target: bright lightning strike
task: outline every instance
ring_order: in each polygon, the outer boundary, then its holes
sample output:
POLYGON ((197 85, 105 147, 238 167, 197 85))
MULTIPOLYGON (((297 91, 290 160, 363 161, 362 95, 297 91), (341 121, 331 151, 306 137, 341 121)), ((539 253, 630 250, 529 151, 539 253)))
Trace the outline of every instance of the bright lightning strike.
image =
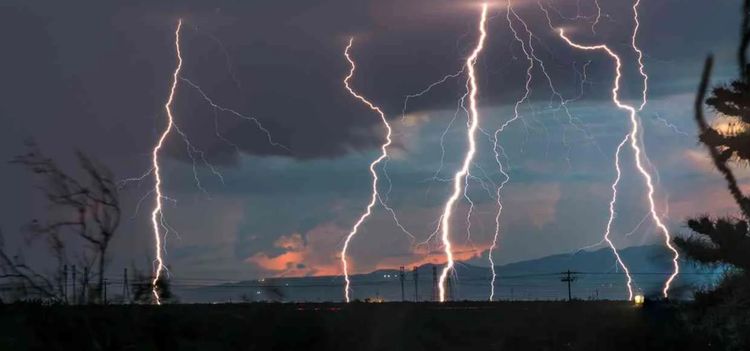
POLYGON ((162 181, 159 162, 159 152, 174 126, 174 120, 172 112, 172 107, 178 82, 180 72, 182 65, 182 58, 180 48, 180 32, 182 25, 182 19, 179 19, 177 27, 175 31, 175 48, 177 59, 177 65, 173 74, 173 78, 168 99, 164 106, 167 116, 167 125, 160 137, 152 152, 152 164, 155 181, 154 189, 155 195, 155 205, 151 215, 151 220, 154 234, 155 244, 155 257, 156 266, 152 283, 152 292, 155 302, 160 305, 161 301, 157 287, 157 283, 161 276, 165 268, 164 261, 162 255, 162 236, 161 229, 168 230, 163 221, 162 203, 163 197, 161 185, 162 181))
MULTIPOLYGON (((386 180, 389 186, 384 196, 378 196, 378 200, 385 210, 390 213, 393 220, 397 227, 405 234, 410 237, 413 244, 417 238, 406 228, 401 224, 394 209, 389 206, 387 202, 392 189, 392 182, 387 170, 388 161, 391 159, 386 157, 382 168, 383 176, 386 180)), ((431 83, 425 88, 416 93, 406 95, 403 103, 402 114, 402 120, 406 120, 409 100, 415 98, 421 97, 427 94, 434 88, 446 82, 451 79, 456 78, 464 73, 465 67, 462 67, 458 72, 451 74, 447 74, 440 79, 431 83)), ((454 116, 442 134, 440 140, 441 154, 440 165, 433 176, 432 180, 440 180, 438 176, 443 167, 443 163, 445 155, 444 138, 457 118, 459 107, 458 107, 454 116)), ((428 241, 435 235, 431 235, 428 241)), ((462 104, 463 98, 459 104, 462 104)), ((419 243, 421 245, 427 243, 419 243)))
MULTIPOLYGON (((138 201, 135 212, 137 213, 141 203, 146 197, 155 194, 156 201, 152 214, 152 224, 154 233, 156 257, 154 261, 154 277, 152 283, 152 293, 157 304, 161 304, 156 284, 163 273, 167 271, 163 255, 166 251, 166 239, 168 234, 176 231, 168 225, 163 213, 163 201, 177 202, 175 200, 164 195, 161 188, 162 180, 159 161, 159 151, 173 130, 179 135, 185 144, 187 153, 192 161, 192 168, 195 184, 202 191, 208 195, 199 178, 195 155, 197 155, 205 166, 224 183, 223 175, 207 160, 205 152, 194 146, 190 141, 187 134, 182 130, 174 118, 172 109, 178 86, 180 80, 195 89, 201 96, 214 109, 216 136, 234 147, 239 152, 240 148, 219 133, 218 118, 218 112, 229 113, 236 117, 253 123, 260 131, 264 133, 270 145, 290 151, 290 149, 274 140, 269 130, 264 127, 259 120, 251 116, 244 115, 232 109, 217 104, 204 91, 200 86, 180 74, 183 62, 180 46, 180 35, 182 27, 182 20, 179 20, 175 35, 175 46, 178 63, 173 75, 173 80, 165 107, 167 114, 167 126, 160 136, 152 151, 152 165, 148 171, 137 177, 125 179, 118 184, 122 187, 130 182, 138 182, 153 174, 155 179, 154 188, 147 193, 138 201)), ((218 39, 211 36, 222 48, 227 60, 227 65, 233 80, 239 85, 238 81, 232 72, 228 55, 218 39)))
POLYGON ((642 152, 638 144, 640 125, 638 121, 637 112, 636 108, 630 105, 624 104, 619 99, 619 93, 622 63, 620 57, 616 54, 606 45, 582 45, 572 42, 565 34, 564 29, 559 29, 558 32, 560 37, 570 46, 578 49, 589 51, 602 50, 615 60, 616 66, 616 76, 614 86, 612 90, 612 100, 617 107, 628 112, 631 124, 631 130, 629 134, 630 141, 630 145, 635 155, 636 165, 640 173, 643 177, 647 186, 648 190, 647 194, 651 216, 663 235, 665 240, 665 244, 673 253, 673 262, 674 270, 665 283, 662 291, 664 298, 668 297, 671 284, 675 278, 679 273, 679 263, 678 265, 679 254, 675 248, 671 245, 671 238, 668 230, 657 213, 654 198, 655 191, 651 174, 643 166, 643 157, 642 152))
POLYGON ((481 18, 479 22, 479 28, 480 36, 477 45, 471 54, 466 60, 465 65, 468 71, 467 87, 469 92, 470 121, 467 136, 469 147, 461 169, 454 175, 453 184, 453 193, 446 202, 442 216, 442 220, 441 227, 442 233, 441 237, 447 260, 446 266, 443 269, 439 279, 439 301, 444 302, 446 297, 446 280, 450 271, 453 269, 454 264, 451 241, 450 240, 450 222, 454 205, 462 193, 461 185, 465 182, 464 178, 468 176, 470 166, 476 152, 476 144, 475 135, 479 125, 479 114, 477 106, 477 99, 478 87, 476 79, 475 66, 478 55, 482 52, 487 34, 486 31, 486 24, 488 4, 483 2, 482 9, 481 18))
POLYGON ((350 66, 349 74, 345 77, 344 82, 345 87, 351 95, 366 105, 372 110, 378 113, 383 123, 387 130, 386 138, 386 142, 381 145, 381 155, 370 164, 369 168, 372 175, 372 192, 371 199, 365 210, 356 222, 347 236, 344 243, 341 253, 341 262, 343 267, 345 282, 345 296, 346 302, 350 302, 350 281, 348 271, 348 264, 346 256, 349 245, 352 239, 357 233, 359 228, 372 213, 372 209, 380 197, 378 190, 378 175, 375 167, 388 157, 387 147, 392 143, 391 134, 392 136, 392 129, 385 116, 384 112, 378 107, 374 105, 364 97, 353 90, 350 85, 350 81, 353 77, 357 66, 350 56, 349 52, 353 43, 353 38, 350 38, 348 45, 345 49, 344 54, 350 66))

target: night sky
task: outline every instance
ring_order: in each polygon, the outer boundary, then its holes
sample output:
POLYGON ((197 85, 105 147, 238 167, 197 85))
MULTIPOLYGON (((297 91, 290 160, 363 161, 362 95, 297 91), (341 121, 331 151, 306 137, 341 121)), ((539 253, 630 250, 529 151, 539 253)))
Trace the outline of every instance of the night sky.
MULTIPOLYGON (((452 185, 446 181, 460 165, 465 149, 466 114, 456 108, 465 88, 465 76, 447 81, 424 96, 410 99, 404 114, 404 99, 446 75, 458 72, 475 43, 479 8, 474 1, 420 0, 344 1, 186 1, 131 1, 122 7, 110 2, 6 1, 0 4, 0 165, 0 222, 9 250, 24 250, 27 260, 43 265, 50 262, 41 242, 26 242, 21 227, 33 218, 48 218, 47 205, 35 186, 37 180, 21 167, 4 162, 25 151, 24 141, 32 138, 67 170, 75 170, 74 150, 79 149, 110 167, 119 179, 137 176, 150 169, 150 152, 165 123, 164 105, 175 66, 174 29, 182 17, 183 77, 199 85, 217 104, 257 118, 283 147, 273 146, 254 124, 214 110, 193 87, 180 81, 175 102, 175 120, 223 177, 223 183, 200 159, 195 167, 204 193, 195 183, 193 165, 182 140, 173 133, 163 153, 164 192, 178 203, 166 206, 165 217, 180 234, 168 237, 166 261, 175 276, 241 279, 261 277, 341 274, 338 257, 343 239, 369 199, 371 179, 367 167, 378 154, 385 132, 378 116, 348 94, 341 82, 350 69, 342 53, 350 36, 355 37, 351 53, 358 66, 352 86, 385 111, 394 128, 394 146, 387 170, 392 182, 380 186, 404 226, 422 242, 434 229, 452 185), (440 171, 441 137, 455 115, 456 120, 444 135, 444 165, 440 171)), ((606 223, 615 148, 628 130, 627 116, 609 101, 614 76, 612 59, 599 52, 583 52, 569 48, 551 31, 536 2, 516 1, 514 7, 535 34, 535 49, 575 119, 572 126, 538 67, 533 73, 531 101, 521 106, 523 120, 510 126, 501 139, 511 180, 503 192, 502 236, 494 260, 504 263, 568 252, 599 242, 606 223)), ((638 41, 649 77, 649 103, 641 114, 649 159, 658 172, 657 202, 673 234, 687 234, 685 217, 704 213, 733 214, 734 206, 695 135, 692 104, 704 56, 711 51, 718 57, 714 83, 728 80, 735 72, 734 54, 740 5, 738 1, 642 0, 638 41)), ((490 132, 512 117, 512 106, 523 94, 527 61, 509 29, 504 4, 495 4, 489 12, 487 47, 477 62, 481 127, 490 132)), ((589 16, 596 12, 591 0, 547 2, 554 26, 566 27, 578 43, 608 44, 624 58, 623 98, 637 102, 642 85, 629 39, 633 26, 631 2, 600 0, 603 15, 593 34, 589 16)), ((467 192, 475 204, 469 233, 465 230, 466 200, 456 209, 454 236, 456 258, 486 267, 496 208, 493 187, 501 181, 488 138, 479 133, 479 150, 467 192)), ((350 254, 355 273, 445 260, 437 242, 418 247, 394 225, 391 214, 378 207, 352 243, 350 254)), ((153 238, 149 222, 153 196, 136 205, 154 184, 151 177, 123 189, 124 221, 112 245, 110 267, 116 271, 132 264, 147 269, 153 256, 153 238)), ((626 152, 614 237, 618 247, 658 243, 661 239, 646 215, 643 182, 634 169, 632 154, 626 152)))

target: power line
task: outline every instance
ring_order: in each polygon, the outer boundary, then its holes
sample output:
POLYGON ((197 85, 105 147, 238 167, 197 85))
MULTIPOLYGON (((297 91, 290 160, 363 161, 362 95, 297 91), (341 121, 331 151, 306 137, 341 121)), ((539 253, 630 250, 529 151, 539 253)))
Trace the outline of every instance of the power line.
MULTIPOLYGON (((244 280, 240 279, 202 278, 178 276, 174 278, 170 278, 170 281, 201 281, 225 283, 240 283, 252 281, 259 281, 266 280, 270 281, 287 280, 299 280, 303 279, 310 280, 322 280, 329 279, 334 280, 343 279, 343 276, 298 277, 275 277, 259 279, 250 279, 244 280)), ((526 273, 510 275, 498 275, 497 279, 509 279, 550 276, 558 276, 561 272, 548 272, 546 273, 526 273)), ((581 275, 624 275, 627 273, 621 272, 597 272, 575 271, 581 275)), ((681 276, 690 275, 723 275, 723 272, 686 272, 680 274, 681 276)), ((631 275, 669 275, 673 272, 630 272, 631 275)), ((474 277, 459 279, 462 281, 479 281, 490 280, 489 276, 485 277, 474 277)), ((144 279, 133 281, 137 282, 141 281, 146 282, 150 281, 149 277, 144 279)), ((114 280, 122 277, 108 276, 107 279, 114 280)), ((394 274, 393 277, 398 278, 398 274, 394 274)), ((361 279, 354 276, 353 279, 356 280, 361 279)), ((420 279, 421 282, 430 280, 420 279)), ((393 280, 398 282, 398 279, 393 280)), ((389 280, 381 280, 384 281, 391 281, 389 280)))
MULTIPOLYGON (((184 288, 206 288, 223 289, 250 288, 269 289, 273 288, 294 289, 327 288, 339 288, 345 285, 341 277, 330 276, 328 277, 296 278, 269 278, 264 281, 257 280, 251 281, 243 281, 215 278, 198 278, 188 277, 170 278, 170 283, 173 287, 184 288), (319 282, 301 283, 292 281, 303 279, 328 280, 319 282), (289 279, 291 281, 280 283, 285 279, 289 279)), ((547 273, 531 273, 511 275, 500 275, 496 278, 501 282, 510 280, 515 282, 503 285, 511 287, 533 287, 537 289, 545 288, 537 284, 523 283, 523 279, 550 277, 548 278, 559 277, 560 272, 551 272, 547 273)), ((402 283, 401 275, 394 275, 394 279, 359 279, 355 276, 352 281, 353 285, 365 287, 390 285, 397 286, 402 283)), ((492 279, 488 277, 469 277, 461 279, 454 279, 453 284, 464 286, 484 286, 492 279)), ((105 277, 110 286, 120 286, 132 284, 149 284, 151 279, 128 280, 121 277, 105 277)), ((625 272, 575 272, 579 279, 589 276, 605 277, 610 276, 624 276, 625 272)), ((672 272, 631 272, 630 275, 653 276, 667 276, 672 272)), ((705 276, 713 276, 725 274, 721 272, 687 272, 680 275, 705 276)), ((0 289, 14 289, 20 285, 11 282, 0 283, 0 289)), ((414 283, 430 283, 430 279, 420 279, 415 275, 414 283)), ((540 280, 539 283, 544 283, 545 281, 540 280)))

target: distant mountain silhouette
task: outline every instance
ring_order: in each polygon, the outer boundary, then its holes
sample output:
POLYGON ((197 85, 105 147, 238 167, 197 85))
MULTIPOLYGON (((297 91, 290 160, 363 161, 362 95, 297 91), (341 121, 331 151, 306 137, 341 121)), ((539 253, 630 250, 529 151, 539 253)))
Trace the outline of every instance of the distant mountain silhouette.
MULTIPOLYGON (((582 251, 577 253, 552 255, 536 259, 496 266, 495 300, 554 300, 567 298, 567 286, 560 281, 561 273, 568 270, 576 272, 572 290, 574 297, 582 299, 608 299, 619 300, 627 298, 626 277, 618 266, 610 249, 606 248, 593 251, 582 251)), ((176 286, 175 291, 182 302, 267 301, 343 301, 343 276, 326 276, 324 277, 272 278, 186 289, 176 286)), ((632 273, 635 292, 649 296, 658 296, 664 283, 672 269, 670 252, 660 245, 631 247, 621 250, 620 255, 632 273)), ((401 301, 400 271, 396 270, 378 270, 370 273, 351 276, 353 299, 379 298, 388 301, 401 301)), ((487 300, 490 292, 491 271, 489 267, 480 267, 457 262, 456 273, 451 279, 452 298, 458 300, 487 300)), ((672 285, 671 298, 690 298, 694 290, 712 284, 720 274, 720 269, 705 269, 681 260, 681 274, 672 285)), ((420 301, 431 300, 433 296, 433 266, 439 274, 442 267, 429 264, 418 267, 418 297, 420 301)), ((404 293, 406 300, 415 301, 414 273, 409 268, 405 273, 404 293)))

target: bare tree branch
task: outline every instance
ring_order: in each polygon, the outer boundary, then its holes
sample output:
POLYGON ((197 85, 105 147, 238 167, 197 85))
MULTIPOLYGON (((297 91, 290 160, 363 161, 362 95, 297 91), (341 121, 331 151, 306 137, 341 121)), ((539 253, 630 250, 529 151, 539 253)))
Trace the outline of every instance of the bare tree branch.
POLYGON ((85 177, 78 178, 62 170, 54 160, 43 155, 35 143, 28 143, 28 152, 12 159, 11 163, 21 165, 41 178, 43 184, 39 187, 56 214, 62 214, 60 218, 51 218, 44 222, 33 220, 26 228, 32 238, 44 237, 48 240, 49 246, 58 260, 59 268, 67 263, 66 252, 66 239, 70 235, 80 238, 89 245, 82 255, 96 261, 96 269, 94 273, 98 280, 96 291, 102 291, 108 246, 120 224, 121 212, 118 190, 111 172, 105 167, 95 162, 80 151, 75 152, 79 166, 85 177))

